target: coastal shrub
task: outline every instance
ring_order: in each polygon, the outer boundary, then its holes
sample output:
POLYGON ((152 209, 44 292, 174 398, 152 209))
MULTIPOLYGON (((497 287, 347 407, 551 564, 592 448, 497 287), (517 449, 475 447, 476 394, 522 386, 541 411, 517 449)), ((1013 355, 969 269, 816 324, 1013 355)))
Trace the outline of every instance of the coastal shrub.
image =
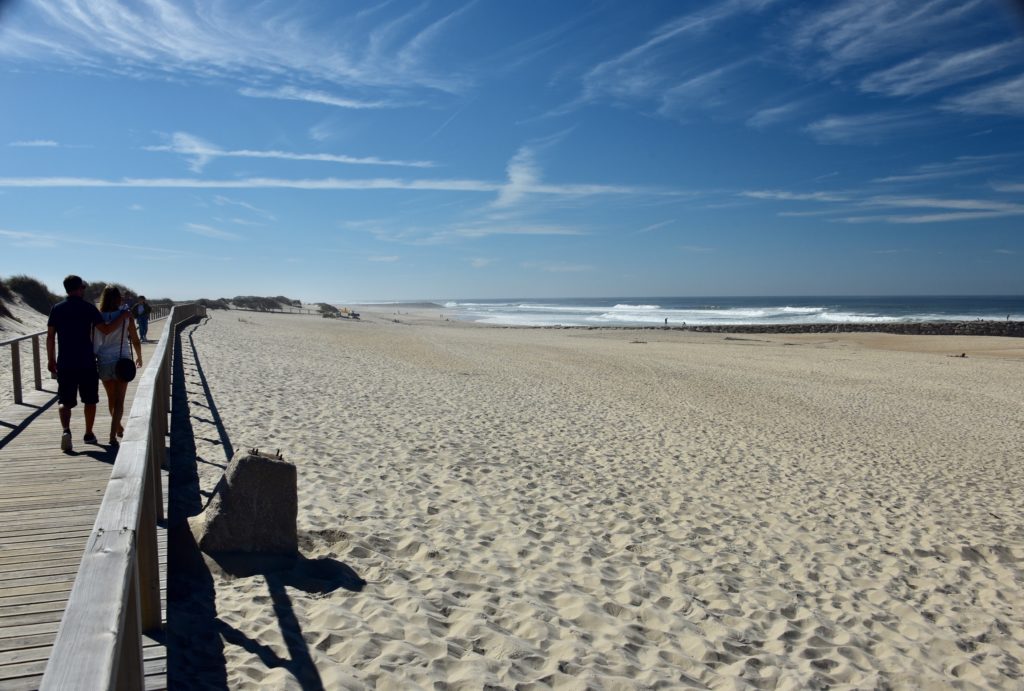
POLYGON ((259 311, 281 311, 283 306, 279 298, 252 296, 236 296, 229 301, 237 308, 259 311))
POLYGON ((231 308, 230 304, 227 300, 222 298, 218 299, 211 299, 203 298, 196 301, 201 305, 202 305, 208 309, 214 309, 227 310, 231 308))
POLYGON ((134 298, 138 293, 122 284, 115 282, 98 281, 94 282, 87 280, 87 284, 84 299, 88 302, 98 304, 102 291, 107 285, 111 285, 117 288, 123 296, 130 293, 134 298))
POLYGON ((63 298, 51 292, 46 286, 36 279, 23 275, 16 275, 5 280, 6 285, 10 290, 19 295, 27 306, 43 314, 48 315, 52 306, 63 298))
POLYGON ((335 317, 340 315, 338 308, 334 306, 327 303, 316 303, 319 308, 321 313, 326 316, 331 316, 335 317))
POLYGON ((4 303, 13 300, 13 293, 5 284, 1 279, 0 282, 0 317, 14 318, 13 316, 4 303))

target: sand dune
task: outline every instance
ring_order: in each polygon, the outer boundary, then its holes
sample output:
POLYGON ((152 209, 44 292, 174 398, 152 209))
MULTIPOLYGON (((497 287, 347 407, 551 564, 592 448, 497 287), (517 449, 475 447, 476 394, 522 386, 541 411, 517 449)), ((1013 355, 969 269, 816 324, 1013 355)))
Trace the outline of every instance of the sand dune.
POLYGON ((211 658, 231 688, 543 688, 1020 688, 1024 653, 1024 536, 1020 508, 1024 503, 1024 366, 1012 357, 947 358, 935 337, 906 337, 895 351, 843 337, 725 339, 721 335, 657 332, 493 329, 446 322, 429 315, 366 314, 362 322, 216 311, 209 321, 186 332, 185 360, 200 489, 211 491, 225 464, 224 437, 234 447, 277 448, 299 467, 299 527, 305 557, 344 563, 369 583, 362 591, 311 592, 265 576, 210 575, 220 635, 215 639, 189 636, 187 615, 171 636, 190 664, 172 671, 172 679, 209 679, 211 658))

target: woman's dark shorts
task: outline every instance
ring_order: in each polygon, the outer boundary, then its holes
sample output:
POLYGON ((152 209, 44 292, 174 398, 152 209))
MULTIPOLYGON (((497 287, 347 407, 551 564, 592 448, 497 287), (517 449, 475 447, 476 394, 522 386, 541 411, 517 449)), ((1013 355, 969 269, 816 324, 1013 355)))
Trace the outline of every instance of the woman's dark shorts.
POLYGON ((84 405, 95 405, 99 402, 98 385, 98 375, 96 367, 88 368, 59 368, 57 373, 58 389, 58 401, 65 408, 72 408, 76 406, 78 395, 84 405))

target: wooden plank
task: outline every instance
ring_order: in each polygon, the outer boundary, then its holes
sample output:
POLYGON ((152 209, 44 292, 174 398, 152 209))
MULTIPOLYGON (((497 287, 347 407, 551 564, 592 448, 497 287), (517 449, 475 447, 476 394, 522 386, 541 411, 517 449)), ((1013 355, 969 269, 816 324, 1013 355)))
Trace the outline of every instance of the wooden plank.
POLYGON ((9 622, 7 617, 12 617, 35 613, 39 613, 53 611, 63 611, 64 607, 63 600, 50 601, 4 606, 0 606, 0 627, 9 622))
POLYGON ((19 615, 14 615, 7 617, 0 617, 0 626, 7 628, 13 628, 21 625, 51 623, 58 624, 63 614, 63 608, 53 610, 27 613, 19 615))
POLYGON ((50 592, 34 593, 23 595, 3 598, 4 607, 15 606, 26 604, 56 601, 66 603, 67 597, 70 591, 70 585, 64 590, 59 590, 50 592))
POLYGON ((45 633, 22 636, 15 636, 4 638, 0 638, 0 652, 5 652, 25 648, 32 648, 41 645, 51 646, 54 636, 52 633, 45 633))

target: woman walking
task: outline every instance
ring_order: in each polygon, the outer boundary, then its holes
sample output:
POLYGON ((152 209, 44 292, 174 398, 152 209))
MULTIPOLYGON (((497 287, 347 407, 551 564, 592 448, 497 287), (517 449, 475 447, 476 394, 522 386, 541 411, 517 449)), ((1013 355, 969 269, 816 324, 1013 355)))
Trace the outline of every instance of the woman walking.
MULTIPOLYGON (((116 375, 116 365, 119 359, 131 357, 132 346, 136 353, 135 363, 137 367, 142 368, 142 348, 133 319, 127 318, 122 323, 122 327, 104 335, 95 329, 93 337, 94 349, 96 354, 100 379, 106 392, 111 419, 109 445, 115 447, 119 445, 117 437, 122 436, 124 431, 121 422, 128 382, 120 379, 116 375)), ((116 287, 109 285, 101 292, 99 309, 105 322, 109 323, 117 319, 121 314, 122 295, 116 287)))

